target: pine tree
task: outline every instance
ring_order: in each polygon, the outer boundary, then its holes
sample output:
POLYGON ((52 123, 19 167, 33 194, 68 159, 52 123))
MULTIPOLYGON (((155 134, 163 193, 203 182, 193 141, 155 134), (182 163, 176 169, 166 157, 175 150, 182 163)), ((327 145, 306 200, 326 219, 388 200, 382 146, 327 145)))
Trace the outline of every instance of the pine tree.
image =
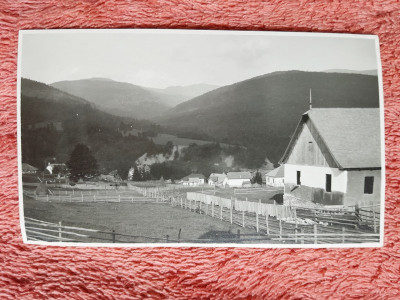
POLYGON ((89 177, 97 175, 98 166, 95 158, 92 154, 89 148, 86 145, 78 143, 75 147, 73 151, 71 152, 70 157, 66 164, 70 171, 72 179, 78 180, 81 178, 89 177))
POLYGON ((262 185, 262 177, 261 173, 257 170, 257 172, 256 173, 252 179, 252 184, 257 184, 262 185))

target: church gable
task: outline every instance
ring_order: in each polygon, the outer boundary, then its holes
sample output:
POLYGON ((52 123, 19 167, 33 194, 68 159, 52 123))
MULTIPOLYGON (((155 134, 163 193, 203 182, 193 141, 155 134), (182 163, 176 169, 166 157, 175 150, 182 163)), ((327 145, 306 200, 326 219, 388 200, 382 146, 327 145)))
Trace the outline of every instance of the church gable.
POLYGON ((298 132, 298 136, 295 140, 289 153, 288 154, 287 159, 285 163, 292 164, 302 165, 317 166, 337 168, 338 167, 335 161, 326 146, 322 138, 309 118, 300 124, 301 128, 298 132))

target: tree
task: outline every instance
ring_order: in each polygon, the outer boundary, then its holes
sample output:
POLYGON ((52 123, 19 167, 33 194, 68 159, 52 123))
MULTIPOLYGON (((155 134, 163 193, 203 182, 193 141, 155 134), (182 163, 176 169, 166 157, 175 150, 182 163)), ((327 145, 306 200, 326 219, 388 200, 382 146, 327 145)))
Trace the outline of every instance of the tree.
POLYGON ((173 151, 174 146, 172 141, 168 141, 165 145, 165 153, 169 155, 173 154, 172 153, 172 149, 173 151))
POLYGON ((134 168, 132 180, 135 181, 140 181, 142 180, 139 170, 137 166, 132 167, 134 168))
POLYGON ((262 185, 262 176, 260 172, 258 170, 252 179, 252 183, 255 184, 255 183, 261 185, 262 185))
POLYGON ((93 176, 97 174, 98 167, 97 162, 95 158, 92 154, 90 150, 86 145, 78 143, 75 147, 73 151, 71 152, 69 160, 67 162, 67 166, 70 170, 72 179, 78 179, 93 176))

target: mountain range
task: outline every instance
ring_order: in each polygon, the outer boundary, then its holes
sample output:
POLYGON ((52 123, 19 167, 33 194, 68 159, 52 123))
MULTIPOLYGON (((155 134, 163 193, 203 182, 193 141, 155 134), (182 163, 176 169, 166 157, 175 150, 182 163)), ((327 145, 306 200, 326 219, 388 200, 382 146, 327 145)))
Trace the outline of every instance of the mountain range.
POLYGON ((148 90, 140 86, 101 78, 93 78, 91 79, 86 79, 70 81, 63 81, 52 83, 51 86, 75 96, 83 98, 92 103, 98 108, 115 115, 120 116, 147 119, 159 115, 171 107, 164 103, 161 99, 148 90))
POLYGON ((200 84, 194 84, 186 86, 172 86, 164 89, 148 88, 145 89, 149 90, 158 95, 163 99, 165 103, 173 107, 181 103, 201 95, 213 90, 214 90, 220 86, 202 83, 200 84))
POLYGON ((69 81, 63 81, 52 83, 51 86, 70 94, 85 99, 93 104, 100 109, 118 116, 149 119, 159 116, 174 106, 187 100, 193 98, 211 90, 217 88, 217 86, 205 84, 199 84, 187 86, 171 87, 160 89, 144 87, 124 82, 120 82, 104 78, 92 78, 69 81))
POLYGON ((347 73, 365 75, 369 75, 376 76, 378 75, 378 71, 377 69, 363 70, 357 70, 339 69, 328 69, 321 72, 332 73, 347 73))

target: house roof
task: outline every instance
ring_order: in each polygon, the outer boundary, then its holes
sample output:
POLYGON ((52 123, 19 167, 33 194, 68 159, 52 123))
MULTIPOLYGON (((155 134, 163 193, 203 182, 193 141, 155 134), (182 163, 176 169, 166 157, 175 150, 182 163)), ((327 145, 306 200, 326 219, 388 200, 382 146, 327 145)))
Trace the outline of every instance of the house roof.
POLYGON ((313 124, 322 140, 340 169, 360 169, 381 168, 381 147, 380 124, 380 114, 378 108, 314 108, 304 114, 288 147, 281 161, 285 162, 289 156, 305 122, 309 119, 313 124))
POLYGON ((226 174, 222 173, 222 174, 217 173, 213 173, 211 174, 210 175, 209 180, 214 181, 212 182, 222 183, 226 177, 226 174))
POLYGON ((196 178, 203 179, 206 177, 202 174, 197 174, 193 173, 189 175, 184 177, 185 178, 180 179, 184 181, 186 180, 189 180, 189 178, 196 178))
POLYGON ((26 163, 22 163, 22 171, 26 172, 30 172, 31 170, 31 172, 36 171, 39 169, 26 163))
POLYGON ((249 172, 228 172, 227 174, 227 178, 230 179, 251 179, 252 177, 251 173, 249 172))
POLYGON ((283 166, 279 166, 279 167, 271 171, 266 174, 267 177, 282 178, 284 177, 284 170, 283 166))

